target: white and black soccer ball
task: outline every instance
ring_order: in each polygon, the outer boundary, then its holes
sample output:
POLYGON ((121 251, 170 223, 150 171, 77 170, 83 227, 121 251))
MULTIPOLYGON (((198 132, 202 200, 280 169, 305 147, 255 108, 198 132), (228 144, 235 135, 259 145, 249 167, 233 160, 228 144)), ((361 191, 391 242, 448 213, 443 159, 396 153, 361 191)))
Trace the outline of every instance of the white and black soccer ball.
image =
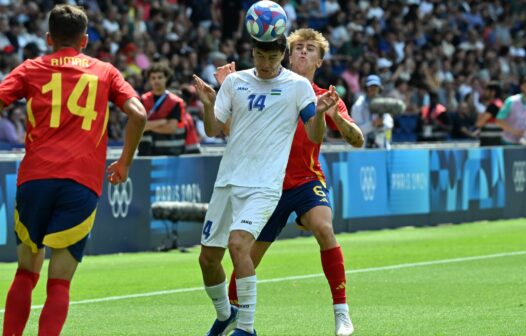
POLYGON ((248 32, 253 38, 261 42, 272 42, 286 31, 287 17, 283 8, 278 4, 272 1, 265 0, 263 1, 258 1, 251 6, 247 12, 245 19, 245 24, 248 32))

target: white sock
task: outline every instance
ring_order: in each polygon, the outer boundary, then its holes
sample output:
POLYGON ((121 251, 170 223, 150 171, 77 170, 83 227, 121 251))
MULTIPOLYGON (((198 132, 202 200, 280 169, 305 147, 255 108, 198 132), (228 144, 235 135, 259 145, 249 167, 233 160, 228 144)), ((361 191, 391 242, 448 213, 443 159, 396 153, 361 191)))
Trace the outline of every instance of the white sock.
POLYGON ((205 290, 212 301, 216 310, 218 320, 221 321, 227 320, 230 316, 231 312, 231 308, 227 293, 226 280, 218 285, 212 286, 205 286, 205 290))
POLYGON ((345 303, 341 304, 333 304, 334 312, 344 312, 348 313, 349 311, 348 305, 345 303))
POLYGON ((238 279, 236 279, 238 300, 239 305, 238 318, 238 323, 237 327, 250 333, 253 333, 254 327, 254 318, 256 306, 256 295, 257 291, 256 286, 256 275, 238 279))

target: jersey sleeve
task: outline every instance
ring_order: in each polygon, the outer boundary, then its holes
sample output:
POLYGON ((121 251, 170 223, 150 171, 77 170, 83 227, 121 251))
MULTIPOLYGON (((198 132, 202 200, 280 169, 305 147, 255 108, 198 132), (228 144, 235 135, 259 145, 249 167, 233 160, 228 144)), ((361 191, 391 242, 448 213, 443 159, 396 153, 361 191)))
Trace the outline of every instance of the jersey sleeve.
POLYGON ((508 97, 503 105, 499 111, 496 117, 496 119, 502 120, 507 119, 511 109, 511 107, 513 100, 513 95, 512 97, 508 97))
POLYGON ((496 117, 499 111, 499 109, 497 105, 492 103, 487 108, 486 113, 489 113, 492 117, 496 117))
POLYGON ((218 91, 214 107, 215 117, 224 124, 231 116, 232 112, 232 101, 233 97, 232 93, 233 79, 234 76, 230 75, 229 77, 228 75, 218 91))
POLYGON ((115 68, 111 66, 110 74, 111 78, 110 91, 110 100, 115 104, 122 110, 124 105, 127 100, 136 97, 139 99, 138 95, 131 85, 127 82, 125 80, 121 73, 115 68))
POLYGON ((25 78, 25 63, 23 63, 10 72, 0 84, 0 98, 4 103, 5 105, 9 105, 13 102, 22 98, 26 96, 26 90, 24 76, 25 78))
POLYGON ((297 100, 296 102, 298 111, 301 111, 310 104, 312 103, 316 104, 317 101, 315 93, 311 85, 306 79, 302 78, 302 80, 299 80, 296 86, 296 94, 297 100))

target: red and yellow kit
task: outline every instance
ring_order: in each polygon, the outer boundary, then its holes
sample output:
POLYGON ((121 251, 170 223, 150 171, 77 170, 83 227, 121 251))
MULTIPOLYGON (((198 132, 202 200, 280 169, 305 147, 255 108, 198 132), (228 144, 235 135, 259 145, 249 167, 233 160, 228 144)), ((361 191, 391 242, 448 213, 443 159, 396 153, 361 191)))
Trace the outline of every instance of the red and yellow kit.
MULTIPOLYGON (((299 121, 294 137, 288 163, 286 170, 286 174, 283 185, 283 190, 287 190, 292 189, 314 180, 324 181, 325 177, 321 168, 319 160, 319 154, 321 145, 312 143, 309 139, 304 128, 303 122, 299 121)), ((338 103, 338 110, 340 115, 347 120, 353 122, 343 101, 340 99, 338 103)), ((313 88, 317 96, 323 95, 327 90, 318 87, 316 84, 312 83, 313 88)), ((332 119, 326 114, 325 116, 328 127, 334 130, 338 130, 332 119)))
POLYGON ((27 103, 27 131, 25 143, 26 152, 19 169, 17 185, 31 180, 57 178, 74 180, 101 195, 106 158, 107 136, 107 124, 109 115, 108 102, 112 102, 122 109, 125 102, 132 97, 137 97, 135 90, 127 83, 117 69, 110 64, 85 55, 71 48, 64 48, 52 54, 25 61, 8 75, 0 85, 0 99, 7 105, 18 99, 25 98, 27 103))

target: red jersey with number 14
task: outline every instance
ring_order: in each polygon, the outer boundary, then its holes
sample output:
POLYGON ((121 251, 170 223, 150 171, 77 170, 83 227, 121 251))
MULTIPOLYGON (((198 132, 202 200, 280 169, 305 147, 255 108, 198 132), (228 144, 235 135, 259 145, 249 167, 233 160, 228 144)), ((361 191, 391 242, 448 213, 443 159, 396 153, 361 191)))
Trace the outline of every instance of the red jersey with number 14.
MULTIPOLYGON (((305 130, 303 122, 299 121, 294 137, 288 163, 286 170, 286 174, 283 185, 283 190, 289 190, 314 180, 326 181, 321 167, 319 160, 320 144, 316 144, 310 141, 305 130)), ((343 118, 351 122, 354 122, 350 116, 344 102, 340 99, 338 102, 338 112, 343 118)), ((328 90, 320 88, 315 84, 311 83, 317 97, 328 91, 328 90)), ((325 116, 327 125, 334 130, 338 130, 333 120, 326 114, 325 116)))
POLYGON ((25 143, 26 153, 19 167, 17 186, 30 180, 56 178, 74 180, 101 195, 105 169, 107 140, 107 124, 109 116, 108 102, 112 101, 121 109, 127 100, 137 95, 133 88, 127 83, 117 69, 110 64, 85 55, 71 48, 66 48, 54 53, 23 62, 8 75, 0 85, 0 99, 7 105, 18 99, 25 98, 27 102, 27 130, 25 143))

